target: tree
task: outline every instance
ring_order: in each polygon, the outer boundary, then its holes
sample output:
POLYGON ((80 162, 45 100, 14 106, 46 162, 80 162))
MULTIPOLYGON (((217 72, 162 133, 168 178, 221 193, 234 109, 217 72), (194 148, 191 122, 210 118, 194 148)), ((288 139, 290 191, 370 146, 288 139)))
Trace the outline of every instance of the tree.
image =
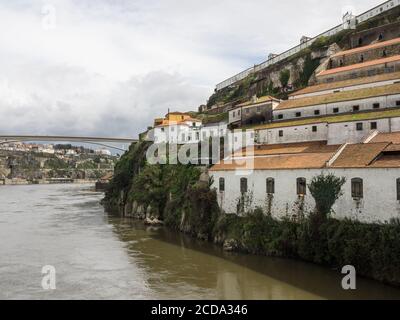
POLYGON ((314 199, 316 203, 316 213, 321 215, 322 217, 326 218, 331 211, 333 206, 338 199, 343 193, 342 188, 346 181, 345 177, 339 178, 332 174, 325 175, 321 174, 314 177, 308 186, 309 190, 314 199))
POLYGON ((285 69, 280 72, 280 79, 279 77, 282 87, 285 88, 286 88, 288 84, 290 77, 290 71, 289 69, 285 69))

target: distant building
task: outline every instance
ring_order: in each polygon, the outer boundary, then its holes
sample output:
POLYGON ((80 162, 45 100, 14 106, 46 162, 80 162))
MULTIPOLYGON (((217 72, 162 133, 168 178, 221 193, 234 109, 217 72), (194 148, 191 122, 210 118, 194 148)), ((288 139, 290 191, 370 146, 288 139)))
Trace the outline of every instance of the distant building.
POLYGON ((262 124, 267 123, 272 121, 272 111, 278 106, 280 101, 270 96, 265 96, 258 98, 255 95, 250 101, 238 105, 229 111, 229 119, 228 124, 230 128, 237 128, 248 125, 262 124))
POLYGON ((97 150, 95 150, 95 154, 100 155, 110 156, 112 155, 111 151, 105 148, 101 148, 97 150))
POLYGON ((174 143, 178 144, 191 143, 196 143, 200 141, 200 131, 202 123, 201 120, 193 118, 188 114, 183 113, 179 112, 172 112, 167 114, 165 118, 154 127, 154 142, 159 143, 174 143))

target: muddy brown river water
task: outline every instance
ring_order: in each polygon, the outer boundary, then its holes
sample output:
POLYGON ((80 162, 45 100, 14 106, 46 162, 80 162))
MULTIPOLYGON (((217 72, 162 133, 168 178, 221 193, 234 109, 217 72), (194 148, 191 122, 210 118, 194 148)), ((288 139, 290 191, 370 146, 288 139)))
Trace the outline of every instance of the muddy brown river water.
POLYGON ((29 186, 0 186, 0 299, 7 299, 386 299, 400 299, 400 290, 365 279, 357 279, 357 290, 349 292, 341 288, 342 275, 338 272, 303 262, 246 255, 224 253, 220 248, 208 243, 201 242, 163 228, 146 227, 140 222, 106 214, 99 202, 103 195, 92 191, 89 185, 33 185, 29 186), (56 290, 46 290, 42 288, 42 268, 46 265, 54 266, 56 273, 56 290))

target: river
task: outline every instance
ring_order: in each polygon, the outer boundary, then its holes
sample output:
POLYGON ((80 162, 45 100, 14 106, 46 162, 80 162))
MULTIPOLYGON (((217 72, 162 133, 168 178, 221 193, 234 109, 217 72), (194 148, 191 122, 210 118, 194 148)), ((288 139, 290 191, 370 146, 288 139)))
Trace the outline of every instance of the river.
POLYGON ((349 292, 341 289, 341 276, 338 272, 303 262, 245 255, 224 253, 220 248, 208 243, 201 242, 163 228, 146 227, 140 222, 109 215, 105 213, 100 203, 103 194, 94 192, 86 185, 33 185, 29 186, 0 186, 0 299, 7 299, 353 299, 400 299, 400 290, 365 279, 357 279, 357 290, 349 292), (46 265, 54 266, 56 273, 56 290, 46 290, 42 289, 42 268, 46 265))

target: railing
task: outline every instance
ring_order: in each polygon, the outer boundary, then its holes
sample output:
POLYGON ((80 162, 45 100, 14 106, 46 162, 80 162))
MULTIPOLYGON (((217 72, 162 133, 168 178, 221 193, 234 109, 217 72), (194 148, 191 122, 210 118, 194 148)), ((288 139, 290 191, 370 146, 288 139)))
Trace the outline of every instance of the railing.
MULTIPOLYGON (((268 60, 246 70, 216 85, 216 90, 218 91, 246 78, 249 75, 262 70, 283 60, 311 46, 318 38, 323 37, 327 37, 332 36, 338 33, 344 29, 344 25, 342 24, 322 33, 311 39, 284 52, 268 60)), ((389 0, 382 4, 356 17, 358 23, 366 21, 374 17, 399 5, 400 5, 400 0, 389 0)))

